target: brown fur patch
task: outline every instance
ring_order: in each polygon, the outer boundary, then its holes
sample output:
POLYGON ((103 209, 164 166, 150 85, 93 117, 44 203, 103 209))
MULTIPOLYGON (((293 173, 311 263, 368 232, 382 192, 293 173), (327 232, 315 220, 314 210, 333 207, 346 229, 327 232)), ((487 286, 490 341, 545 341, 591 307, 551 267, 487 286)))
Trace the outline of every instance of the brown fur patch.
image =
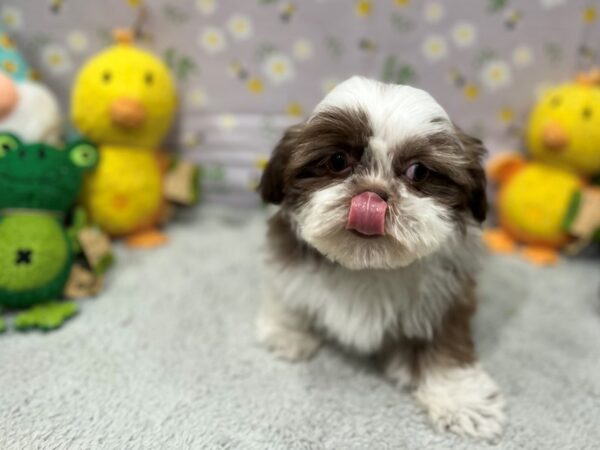
POLYGON ((470 321, 476 310, 476 299, 472 288, 462 298, 457 299, 453 305, 447 310, 432 340, 400 338, 389 338, 379 353, 375 358, 377 363, 384 366, 393 358, 399 355, 402 360, 406 362, 414 380, 419 378, 423 372, 434 366, 442 367, 463 366, 473 364, 476 360, 475 349, 471 334, 470 321))
POLYGON ((394 169, 397 175, 402 175, 412 163, 419 162, 425 165, 430 171, 429 176, 421 182, 411 182, 407 180, 407 186, 418 194, 432 197, 456 212, 470 211, 475 219, 481 223, 485 218, 487 209, 487 203, 485 193, 486 180, 481 160, 486 151, 482 144, 479 140, 470 137, 456 127, 456 134, 446 133, 437 133, 433 135, 414 138, 403 144, 401 148, 397 149, 393 162, 394 169))
POLYGON ((281 139, 276 146, 266 167, 262 175, 258 188, 258 190, 264 202, 275 204, 280 204, 283 200, 285 196, 286 180, 285 172, 290 158, 298 145, 299 141, 298 137, 305 124, 301 123, 288 128, 281 139))
POLYGON ((267 238, 269 245, 270 256, 276 259, 279 264, 284 267, 299 262, 304 262, 309 258, 325 264, 329 262, 322 255, 296 236, 292 227, 282 211, 279 211, 269 219, 268 224, 267 238))
POLYGON ((335 152, 344 152, 353 168, 359 165, 364 151, 372 132, 367 116, 363 111, 331 108, 317 114, 308 121, 289 128, 276 147, 263 175, 259 188, 264 201, 276 204, 284 202, 291 204, 301 203, 311 193, 344 178, 349 174, 334 173, 326 166, 329 159, 335 152))

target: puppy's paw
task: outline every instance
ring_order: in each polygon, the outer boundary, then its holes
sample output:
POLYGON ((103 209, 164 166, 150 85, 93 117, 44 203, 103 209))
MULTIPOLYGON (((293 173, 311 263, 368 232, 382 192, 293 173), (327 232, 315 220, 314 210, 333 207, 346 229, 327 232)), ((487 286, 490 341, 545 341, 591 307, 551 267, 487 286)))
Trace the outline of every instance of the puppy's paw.
POLYGON ((436 369, 425 374, 415 393, 417 400, 423 404, 437 429, 444 431, 450 431, 459 435, 488 440, 495 440, 501 435, 505 419, 504 412, 504 402, 496 383, 477 365, 466 368, 436 369))
POLYGON ((307 332, 303 332, 292 330, 278 330, 265 334, 259 333, 259 342, 271 351, 278 358, 289 361, 299 361, 308 359, 315 355, 321 344, 321 340, 317 337, 307 332))

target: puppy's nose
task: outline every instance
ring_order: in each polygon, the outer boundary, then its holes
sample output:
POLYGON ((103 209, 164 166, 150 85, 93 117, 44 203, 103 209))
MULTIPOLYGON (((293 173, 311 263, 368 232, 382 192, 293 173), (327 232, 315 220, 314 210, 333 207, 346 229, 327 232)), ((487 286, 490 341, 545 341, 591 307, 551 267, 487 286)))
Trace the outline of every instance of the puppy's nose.
POLYGON ((389 194, 386 192, 382 190, 375 189, 370 191, 378 195, 383 201, 387 202, 389 199, 389 194))

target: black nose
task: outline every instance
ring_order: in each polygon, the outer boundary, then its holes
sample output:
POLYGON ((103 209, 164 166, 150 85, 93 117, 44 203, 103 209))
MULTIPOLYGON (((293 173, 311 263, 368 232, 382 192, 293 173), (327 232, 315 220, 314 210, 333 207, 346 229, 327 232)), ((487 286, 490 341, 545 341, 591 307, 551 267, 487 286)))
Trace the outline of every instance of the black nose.
POLYGON ((376 193, 381 199, 387 202, 389 198, 389 194, 386 192, 382 190, 373 190, 372 192, 376 193))

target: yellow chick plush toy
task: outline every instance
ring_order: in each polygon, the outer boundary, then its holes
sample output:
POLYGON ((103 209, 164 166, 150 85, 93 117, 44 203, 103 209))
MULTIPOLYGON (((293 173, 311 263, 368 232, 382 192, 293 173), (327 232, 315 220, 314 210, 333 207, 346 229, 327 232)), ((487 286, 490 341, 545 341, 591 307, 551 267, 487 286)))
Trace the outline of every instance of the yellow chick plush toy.
MULTIPOLYGON (((112 236, 127 236, 129 245, 137 246, 152 246, 162 244, 166 238, 156 227, 165 209, 165 179, 167 164, 158 149, 162 140, 170 128, 174 118, 177 102, 174 82, 166 66, 155 56, 132 45, 132 35, 127 32, 121 31, 116 34, 116 44, 91 58, 79 72, 74 85, 71 102, 72 121, 81 133, 99 146, 101 158, 98 168, 86 178, 81 199, 93 221, 112 236)), ((191 169, 190 176, 191 184, 196 183, 196 175, 191 169)), ((190 203, 195 200, 195 192, 190 199, 190 203)))
POLYGON ((517 247, 517 242, 523 244, 522 254, 527 259, 538 264, 552 264, 558 260, 558 251, 575 239, 590 240, 600 231, 600 189, 588 186, 588 179, 600 173, 600 72, 594 71, 573 83, 568 83, 546 92, 535 106, 530 116, 526 135, 527 143, 534 161, 528 162, 523 156, 512 153, 500 154, 488 164, 488 177, 500 185, 496 205, 501 229, 489 230, 483 236, 491 249, 500 252, 513 252, 517 247))
POLYGON ((548 165, 527 161, 519 154, 506 153, 494 159, 487 169, 489 180, 500 184, 496 204, 500 228, 486 231, 484 238, 490 248, 501 253, 509 253, 516 250, 518 242, 524 244, 522 255, 531 262, 544 265, 556 262, 558 258, 557 249, 567 244, 572 239, 564 227, 565 218, 575 195, 582 187, 582 180, 572 173, 548 165))
POLYGON ((527 130, 527 143, 532 159, 574 172, 585 177, 593 177, 600 174, 600 69, 596 69, 587 74, 580 75, 575 83, 567 83, 546 91, 531 113, 527 130))

